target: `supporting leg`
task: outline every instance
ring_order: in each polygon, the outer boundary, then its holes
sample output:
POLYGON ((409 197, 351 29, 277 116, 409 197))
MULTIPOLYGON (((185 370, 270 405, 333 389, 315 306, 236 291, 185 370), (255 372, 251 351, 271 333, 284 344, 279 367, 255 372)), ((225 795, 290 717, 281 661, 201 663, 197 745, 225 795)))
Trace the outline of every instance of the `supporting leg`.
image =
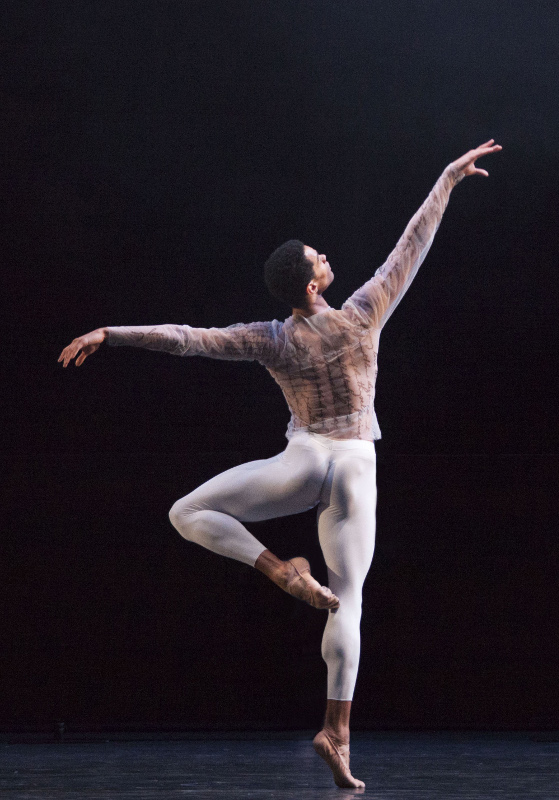
POLYGON ((323 728, 314 738, 313 745, 315 750, 325 761, 332 771, 335 784, 341 788, 365 788, 364 782, 353 777, 350 770, 350 732, 349 723, 351 708, 351 701, 343 701, 328 699, 325 720, 323 728))
POLYGON ((375 539, 376 485, 376 467, 374 455, 370 457, 348 451, 338 451, 333 461, 323 492, 319 509, 319 538, 328 569, 330 587, 340 599, 340 609, 329 613, 323 639, 322 652, 328 668, 328 701, 324 727, 314 739, 315 749, 332 770, 337 785, 349 788, 359 788, 365 785, 352 776, 349 767, 349 719, 354 688, 359 664, 361 603, 362 586, 372 560, 375 539))
POLYGON ((352 701, 344 701, 328 699, 325 718, 324 729, 342 744, 349 743, 350 729, 349 725, 352 701))

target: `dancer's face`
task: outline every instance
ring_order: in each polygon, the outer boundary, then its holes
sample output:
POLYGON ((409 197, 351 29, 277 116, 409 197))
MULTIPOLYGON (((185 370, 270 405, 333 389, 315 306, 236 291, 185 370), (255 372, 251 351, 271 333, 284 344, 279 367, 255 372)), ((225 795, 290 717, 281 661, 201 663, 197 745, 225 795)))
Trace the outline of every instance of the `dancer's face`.
POLYGON ((314 273, 314 278, 317 282, 318 286, 318 294, 321 294, 332 282, 334 278, 334 274, 324 254, 320 254, 313 248, 309 246, 305 246, 305 256, 310 260, 313 265, 314 273))

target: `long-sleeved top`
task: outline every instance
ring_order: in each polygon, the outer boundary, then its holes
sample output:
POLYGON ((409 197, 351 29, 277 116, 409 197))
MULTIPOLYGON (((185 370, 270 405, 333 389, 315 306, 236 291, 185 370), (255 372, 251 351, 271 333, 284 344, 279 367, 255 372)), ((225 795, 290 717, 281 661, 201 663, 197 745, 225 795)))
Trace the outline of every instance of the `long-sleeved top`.
POLYGON ((130 345, 185 356, 199 355, 226 360, 255 360, 264 365, 281 388, 292 414, 286 434, 288 439, 300 430, 324 435, 336 439, 378 439, 381 435, 374 408, 375 383, 380 332, 413 280, 431 245, 453 188, 463 176, 450 165, 441 175, 423 204, 409 222, 402 236, 384 264, 376 270, 374 276, 349 297, 339 310, 331 308, 308 317, 295 313, 284 321, 242 323, 223 328, 194 328, 187 325, 164 325, 108 328, 108 344, 113 345, 130 345))

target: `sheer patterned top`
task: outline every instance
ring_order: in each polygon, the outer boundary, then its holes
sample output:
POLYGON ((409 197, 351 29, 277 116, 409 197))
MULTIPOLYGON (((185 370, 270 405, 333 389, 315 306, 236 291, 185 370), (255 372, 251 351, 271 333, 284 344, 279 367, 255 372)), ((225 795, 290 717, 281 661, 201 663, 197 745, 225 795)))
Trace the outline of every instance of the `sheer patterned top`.
POLYGON ((451 165, 445 169, 423 204, 410 221, 396 246, 382 267, 338 309, 332 309, 307 317, 295 313, 284 321, 242 323, 223 328, 194 328, 187 325, 163 325, 108 327, 109 345, 130 345, 185 356, 198 355, 227 360, 255 360, 264 365, 279 385, 290 409, 291 416, 286 435, 289 440, 297 431, 307 431, 338 439, 378 439, 381 435, 374 409, 374 400, 379 340, 381 330, 409 287, 432 243, 453 188, 462 177, 451 165))

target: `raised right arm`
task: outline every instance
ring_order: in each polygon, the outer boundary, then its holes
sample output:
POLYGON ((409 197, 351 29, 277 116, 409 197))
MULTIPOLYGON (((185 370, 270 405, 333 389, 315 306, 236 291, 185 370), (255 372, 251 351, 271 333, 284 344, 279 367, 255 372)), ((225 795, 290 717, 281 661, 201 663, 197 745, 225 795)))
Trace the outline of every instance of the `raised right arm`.
POLYGON ((455 185, 467 175, 488 175, 486 171, 475 166, 475 162, 479 157, 501 150, 501 146, 493 144, 492 139, 477 148, 470 151, 447 167, 443 172, 425 201, 410 221, 395 247, 384 264, 375 272, 374 276, 352 295, 342 307, 365 325, 382 328, 385 323, 403 297, 430 248, 448 202, 450 194, 455 185))

